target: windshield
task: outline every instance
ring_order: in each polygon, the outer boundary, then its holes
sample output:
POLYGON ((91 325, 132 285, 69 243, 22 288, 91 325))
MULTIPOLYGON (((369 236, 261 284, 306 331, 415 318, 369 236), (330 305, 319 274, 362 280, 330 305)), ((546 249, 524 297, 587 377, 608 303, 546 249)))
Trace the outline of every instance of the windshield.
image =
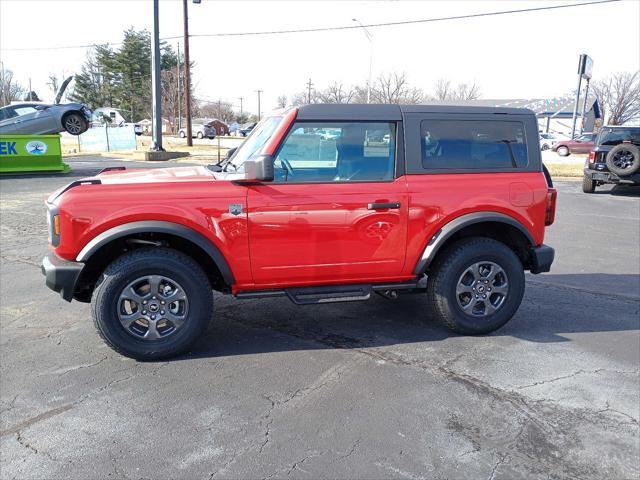
POLYGON ((599 145, 616 145, 625 140, 635 143, 640 143, 640 128, 618 128, 614 129, 610 128, 605 128, 600 132, 599 145))
POLYGON ((225 169, 238 172, 244 172, 244 162, 254 155, 259 152, 269 139, 277 128, 283 117, 277 116, 264 118, 260 123, 259 122, 244 142, 236 151, 230 159, 230 163, 225 169))

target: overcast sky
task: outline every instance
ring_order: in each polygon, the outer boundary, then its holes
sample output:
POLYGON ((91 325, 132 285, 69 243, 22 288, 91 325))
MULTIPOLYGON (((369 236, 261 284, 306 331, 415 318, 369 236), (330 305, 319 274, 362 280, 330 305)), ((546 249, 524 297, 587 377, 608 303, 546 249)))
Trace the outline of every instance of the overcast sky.
MULTIPOLYGON (((600 78, 618 71, 640 70, 640 0, 626 1, 545 11, 430 23, 370 28, 373 38, 373 77, 382 72, 406 71, 412 85, 431 92, 438 78, 447 78, 455 82, 474 81, 479 82, 483 98, 529 98, 561 96, 575 88, 578 56, 584 52, 594 58, 594 78, 600 78)), ((369 61, 369 43, 362 29, 340 31, 256 36, 191 38, 191 58, 196 63, 194 79, 196 97, 202 99, 231 101, 236 107, 243 96, 245 111, 257 111, 256 89, 263 90, 263 111, 275 107, 277 96, 302 91, 309 77, 319 89, 334 81, 347 84, 366 83, 369 61)), ((121 41, 123 31, 129 27, 152 29, 152 2, 148 0, 74 0, 68 1, 0 0, 0 55, 5 68, 13 70, 18 80, 27 86, 30 77, 33 89, 47 101, 53 97, 46 84, 49 73, 68 74, 79 72, 86 53, 86 48, 44 50, 40 48, 121 41), (20 51, 11 49, 36 48, 20 51)), ((576 3, 572 1, 330 1, 235 1, 203 0, 199 6, 189 1, 191 35, 355 25, 352 19, 356 18, 364 24, 410 20, 576 3)), ((182 35, 182 1, 162 0, 160 4, 160 37, 182 35)))

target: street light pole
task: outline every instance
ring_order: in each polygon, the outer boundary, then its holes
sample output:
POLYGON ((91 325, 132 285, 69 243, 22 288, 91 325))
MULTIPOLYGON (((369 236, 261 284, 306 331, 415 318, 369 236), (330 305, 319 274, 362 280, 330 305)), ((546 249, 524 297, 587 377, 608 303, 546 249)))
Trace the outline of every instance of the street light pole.
POLYGON ((184 50, 185 80, 184 84, 186 105, 185 106, 186 128, 187 146, 193 146, 192 134, 191 111, 191 92, 190 69, 189 44, 188 17, 188 0, 183 0, 183 11, 184 33, 184 50))
POLYGON ((261 93, 264 91, 260 90, 256 90, 257 94, 258 104, 258 121, 262 120, 261 119, 261 114, 260 99, 261 93))
POLYGON ((372 69, 373 47, 373 38, 371 34, 363 24, 357 19, 353 17, 352 21, 358 23, 363 30, 369 42, 370 48, 369 63, 369 67, 367 87, 367 103, 370 103, 371 84, 372 78, 372 69))
POLYGON ((159 0, 153 0, 153 11, 154 13, 152 39, 153 44, 152 47, 152 97, 153 111, 152 134, 152 140, 151 151, 164 151, 162 144, 162 120, 161 97, 160 55, 159 26, 159 0))
POLYGON ((239 97, 240 103, 240 124, 244 123, 243 120, 243 97, 239 97))

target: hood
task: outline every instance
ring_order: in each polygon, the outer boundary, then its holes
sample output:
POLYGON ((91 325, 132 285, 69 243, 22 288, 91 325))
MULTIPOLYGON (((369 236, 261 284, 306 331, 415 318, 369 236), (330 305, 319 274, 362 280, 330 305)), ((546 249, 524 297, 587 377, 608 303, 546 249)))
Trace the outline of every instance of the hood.
POLYGON ((61 85, 58 91, 54 101, 54 104, 59 104, 66 89, 73 78, 73 76, 70 76, 64 80, 61 85))
POLYGON ((127 184, 150 183, 165 183, 203 181, 212 181, 216 179, 209 170, 203 166, 187 166, 180 167, 149 169, 113 170, 98 174, 95 178, 99 179, 102 184, 127 184))

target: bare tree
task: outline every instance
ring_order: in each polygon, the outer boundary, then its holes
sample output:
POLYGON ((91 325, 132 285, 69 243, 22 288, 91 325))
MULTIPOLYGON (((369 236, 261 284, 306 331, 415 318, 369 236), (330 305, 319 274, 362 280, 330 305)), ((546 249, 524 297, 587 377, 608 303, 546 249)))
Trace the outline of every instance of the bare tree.
POLYGON ((279 96, 277 100, 277 108, 286 108, 286 107, 288 103, 288 98, 287 96, 283 94, 284 95, 279 96))
POLYGON ((440 79, 436 82, 435 91, 435 99, 443 101, 450 99, 451 89, 451 81, 446 79, 440 79))
POLYGON ((603 116, 609 125, 621 125, 631 120, 640 118, 640 72, 619 72, 604 80, 592 82, 593 91, 599 103, 603 116))
POLYGON ((12 71, 2 68, 0 71, 0 106, 4 106, 9 104, 13 101, 18 100, 24 96, 25 90, 23 86, 16 82, 12 71))
POLYGON ((396 72, 385 74, 381 74, 374 83, 371 90, 371 97, 374 103, 397 104, 411 104, 420 103, 424 98, 424 94, 422 90, 416 87, 411 87, 408 82, 406 72, 400 73, 396 72))
POLYGON ((237 114, 233 111, 231 102, 219 101, 215 102, 208 102, 200 106, 200 111, 199 113, 202 117, 216 119, 228 124, 236 120, 237 114))
POLYGON ((437 100, 444 101, 458 101, 477 100, 481 95, 479 86, 474 80, 471 84, 461 83, 455 86, 447 79, 440 79, 436 82, 435 89, 435 93, 434 95, 437 100))
POLYGON ((356 90, 352 87, 348 88, 341 83, 334 82, 334 83, 324 90, 318 92, 318 98, 321 103, 341 104, 346 103, 351 103, 356 94, 356 90))

